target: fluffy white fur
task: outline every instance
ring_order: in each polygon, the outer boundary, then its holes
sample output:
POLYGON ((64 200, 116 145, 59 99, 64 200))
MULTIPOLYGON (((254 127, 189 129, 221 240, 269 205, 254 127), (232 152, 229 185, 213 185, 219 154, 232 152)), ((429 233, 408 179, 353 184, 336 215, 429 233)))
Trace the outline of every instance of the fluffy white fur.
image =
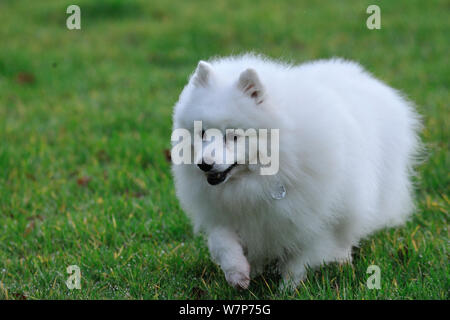
POLYGON ((420 145, 417 132, 420 127, 420 121, 411 104, 398 92, 370 75, 356 63, 337 59, 316 61, 296 66, 269 60, 260 56, 249 54, 200 63, 181 94, 174 111, 174 128, 185 128, 193 131, 193 120, 202 120, 205 128, 280 128, 280 168, 277 176, 285 186, 287 193, 283 200, 274 200, 270 195, 275 177, 262 175, 242 164, 233 169, 228 180, 217 185, 209 185, 204 174, 196 165, 173 165, 177 195, 184 209, 193 222, 195 231, 202 231, 207 237, 212 258, 221 266, 229 283, 235 287, 248 288, 250 277, 261 272, 267 263, 277 260, 282 279, 281 285, 296 286, 306 276, 305 267, 316 267, 323 263, 335 261, 345 262, 351 260, 351 249, 364 237, 381 228, 403 224, 413 211, 411 175, 415 157, 420 145), (249 93, 243 85, 244 80, 250 81, 249 93))

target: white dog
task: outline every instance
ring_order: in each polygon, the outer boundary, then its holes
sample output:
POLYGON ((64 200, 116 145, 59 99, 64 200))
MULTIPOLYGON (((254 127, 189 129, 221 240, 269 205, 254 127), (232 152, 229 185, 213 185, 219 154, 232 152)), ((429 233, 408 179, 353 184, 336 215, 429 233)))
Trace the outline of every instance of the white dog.
MULTIPOLYGON (((181 94, 174 111, 174 129, 185 128, 194 136, 206 140, 204 129, 215 128, 225 133, 226 128, 279 129, 279 172, 275 175, 263 175, 251 165, 234 163, 226 165, 204 160, 205 155, 193 149, 193 158, 198 164, 173 165, 176 191, 182 206, 193 222, 195 231, 202 231, 207 237, 211 256, 221 267, 229 284, 235 287, 247 288, 251 277, 258 275, 269 262, 277 261, 282 278, 281 287, 295 287, 306 275, 306 267, 314 268, 324 263, 350 261, 352 248, 364 237, 381 228, 394 226, 404 223, 413 211, 411 175, 420 144, 417 133, 420 127, 419 117, 409 102, 398 92, 371 76, 356 63, 337 59, 318 61, 295 66, 269 60, 258 55, 248 54, 200 63, 181 94), (194 121, 202 120, 203 131, 194 132, 194 121)), ((222 144, 227 148, 230 139, 225 139, 222 144)), ((246 150, 249 159, 257 156, 246 150)))

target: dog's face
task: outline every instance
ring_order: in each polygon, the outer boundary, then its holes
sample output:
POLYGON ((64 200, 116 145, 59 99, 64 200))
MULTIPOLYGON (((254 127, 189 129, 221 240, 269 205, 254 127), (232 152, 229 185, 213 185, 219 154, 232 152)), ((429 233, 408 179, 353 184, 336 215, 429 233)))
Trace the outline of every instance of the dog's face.
POLYGON ((175 112, 175 128, 183 128, 189 130, 192 137, 191 151, 193 162, 199 174, 204 176, 209 184, 214 185, 223 183, 240 172, 252 172, 258 158, 257 145, 257 131, 265 112, 264 105, 266 97, 264 88, 256 72, 252 69, 247 69, 236 75, 234 79, 222 79, 216 75, 212 65, 208 63, 201 61, 181 96, 175 112))

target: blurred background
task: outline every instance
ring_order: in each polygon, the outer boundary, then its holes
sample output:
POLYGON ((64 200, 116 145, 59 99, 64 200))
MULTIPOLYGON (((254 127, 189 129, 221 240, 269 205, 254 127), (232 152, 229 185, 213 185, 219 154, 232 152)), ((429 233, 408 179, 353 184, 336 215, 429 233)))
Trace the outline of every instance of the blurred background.
POLYGON ((50 298, 95 298, 156 299, 179 298, 329 298, 448 298, 448 264, 446 252, 450 173, 449 142, 449 6, 449 1, 319 1, 293 0, 271 1, 181 1, 145 0, 50 1, 0 0, 0 298, 17 299, 50 298), (220 270, 210 260, 203 240, 193 235, 190 224, 180 208, 174 193, 169 158, 172 108, 188 78, 200 59, 241 53, 251 51, 297 63, 318 58, 340 57, 357 61, 379 78, 401 91, 417 105, 426 125, 422 136, 428 147, 428 160, 419 167, 416 216, 405 228, 381 232, 365 242, 357 252, 354 266, 341 267, 331 266, 312 274, 304 288, 288 297, 275 293, 276 279, 258 278, 247 292, 237 292, 227 286, 220 270), (384 266, 383 290, 367 290, 364 285, 367 265, 374 263, 384 266), (81 266, 82 290, 69 290, 65 285, 67 265, 81 266), (375 3, 381 8, 381 30, 368 30, 366 7, 375 3), (76 3, 81 9, 81 30, 68 30, 66 7, 76 3))

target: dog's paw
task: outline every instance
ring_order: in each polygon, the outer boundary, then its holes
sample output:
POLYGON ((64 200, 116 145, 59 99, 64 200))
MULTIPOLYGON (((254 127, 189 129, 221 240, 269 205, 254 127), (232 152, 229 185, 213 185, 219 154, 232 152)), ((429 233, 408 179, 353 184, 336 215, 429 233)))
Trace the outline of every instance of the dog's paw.
POLYGON ((301 283, 305 280, 307 275, 306 270, 302 264, 298 265, 294 269, 295 265, 290 264, 285 267, 282 273, 282 279, 278 287, 278 291, 281 293, 293 293, 301 283))
POLYGON ((279 283, 278 290, 279 293, 293 293, 299 285, 300 284, 302 280, 295 280, 290 278, 288 279, 284 279, 279 283))
POLYGON ((231 271, 224 274, 228 283, 232 286, 237 289, 247 289, 249 285, 250 281, 249 272, 231 271))

